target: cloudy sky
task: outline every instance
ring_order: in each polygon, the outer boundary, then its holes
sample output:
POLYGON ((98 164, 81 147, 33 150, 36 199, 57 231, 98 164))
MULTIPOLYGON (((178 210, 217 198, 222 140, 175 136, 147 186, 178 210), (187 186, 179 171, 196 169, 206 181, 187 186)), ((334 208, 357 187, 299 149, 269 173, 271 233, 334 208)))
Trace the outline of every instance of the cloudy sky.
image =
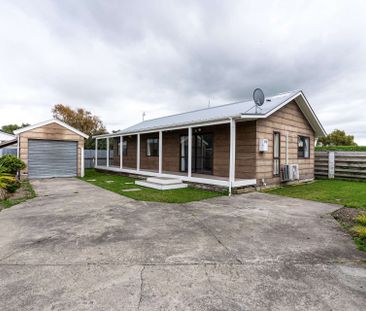
POLYGON ((303 90, 328 132, 338 127, 354 135, 359 144, 366 144, 366 1, 293 1, 150 1, 100 1, 94 0, 30 1, 0 1, 0 125, 21 122, 34 123, 51 118, 51 109, 54 104, 61 103, 75 107, 83 107, 100 116, 110 131, 124 128, 141 120, 142 111, 150 118, 206 107, 210 99, 211 105, 217 105, 251 97, 254 87, 260 87, 269 95, 296 89, 303 90))

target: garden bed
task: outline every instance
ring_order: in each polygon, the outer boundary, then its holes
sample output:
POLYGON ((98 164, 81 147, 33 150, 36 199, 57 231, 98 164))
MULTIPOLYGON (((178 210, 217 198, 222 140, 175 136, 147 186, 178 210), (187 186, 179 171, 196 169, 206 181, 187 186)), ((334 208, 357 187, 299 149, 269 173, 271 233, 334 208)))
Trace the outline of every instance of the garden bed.
POLYGON ((19 188, 13 193, 10 193, 7 199, 3 200, 0 200, 0 211, 3 209, 8 208, 17 204, 22 203, 29 199, 34 198, 36 195, 29 181, 22 181, 19 188))

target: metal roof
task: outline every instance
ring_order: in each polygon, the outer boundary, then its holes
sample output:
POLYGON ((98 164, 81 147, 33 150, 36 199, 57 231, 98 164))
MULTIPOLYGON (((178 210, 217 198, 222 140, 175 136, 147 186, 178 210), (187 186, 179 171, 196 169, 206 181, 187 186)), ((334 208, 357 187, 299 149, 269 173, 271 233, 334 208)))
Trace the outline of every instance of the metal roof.
POLYGON ((120 134, 133 134, 155 130, 159 130, 183 126, 187 126, 225 120, 230 118, 253 119, 265 118, 293 100, 296 100, 300 108, 318 136, 325 135, 325 131, 305 97, 301 90, 296 90, 272 96, 266 97, 264 104, 257 108, 253 100, 249 100, 232 103, 224 105, 211 107, 154 119, 144 121, 113 134, 100 135, 100 137, 116 136, 120 134))
POLYGON ((14 139, 6 141, 0 143, 0 149, 4 148, 8 146, 10 146, 17 143, 17 138, 14 139))
POLYGON ((16 136, 5 132, 0 130, 0 142, 2 142, 10 140, 15 138, 16 136))

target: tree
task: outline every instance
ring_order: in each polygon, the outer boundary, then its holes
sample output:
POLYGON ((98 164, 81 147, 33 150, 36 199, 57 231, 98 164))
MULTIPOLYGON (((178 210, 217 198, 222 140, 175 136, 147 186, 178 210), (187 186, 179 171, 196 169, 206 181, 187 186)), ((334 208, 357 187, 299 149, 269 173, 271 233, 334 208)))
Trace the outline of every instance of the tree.
POLYGON ((16 130, 30 125, 31 124, 25 123, 20 124, 22 125, 12 124, 5 125, 1 127, 1 131, 2 131, 9 134, 14 134, 15 129, 16 130))
POLYGON ((54 117, 81 131, 89 136, 85 143, 85 149, 91 149, 95 148, 95 141, 90 136, 103 134, 107 133, 106 129, 103 123, 99 117, 92 115, 92 113, 86 110, 81 108, 73 109, 66 105, 58 104, 53 107, 52 111, 53 117, 54 117))
POLYGON ((318 145, 329 146, 357 146, 357 145, 354 141, 354 136, 350 135, 347 135, 344 131, 337 129, 335 129, 329 134, 318 139, 318 145))

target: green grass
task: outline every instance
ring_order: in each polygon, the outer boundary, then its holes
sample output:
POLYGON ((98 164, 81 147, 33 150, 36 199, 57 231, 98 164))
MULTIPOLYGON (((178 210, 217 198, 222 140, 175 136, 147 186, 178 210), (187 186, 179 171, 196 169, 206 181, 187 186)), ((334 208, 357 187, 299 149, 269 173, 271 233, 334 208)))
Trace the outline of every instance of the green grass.
POLYGON ((343 205, 347 207, 358 208, 366 208, 366 183, 364 182, 333 180, 318 180, 313 183, 283 187, 265 191, 268 193, 310 200, 343 205))
POLYGON ((109 174, 95 171, 94 169, 88 169, 86 172, 85 177, 81 178, 82 180, 119 194, 136 200, 161 202, 172 203, 183 203, 211 198, 223 195, 225 194, 223 193, 191 188, 178 189, 174 190, 168 190, 162 191, 143 187, 133 184, 136 179, 129 177, 109 174), (130 189, 133 188, 137 188, 142 189, 139 191, 124 192, 123 189, 130 189), (114 181, 109 183, 106 181, 114 181))
POLYGON ((353 239, 358 249, 362 251, 366 252, 366 242, 360 238, 358 237, 354 237, 353 239))
POLYGON ((24 202, 35 197, 36 195, 30 183, 26 180, 21 182, 21 186, 20 187, 23 192, 24 190, 24 195, 20 197, 16 198, 9 198, 5 200, 1 200, 0 203, 0 210, 3 209, 8 208, 13 206, 24 202))

